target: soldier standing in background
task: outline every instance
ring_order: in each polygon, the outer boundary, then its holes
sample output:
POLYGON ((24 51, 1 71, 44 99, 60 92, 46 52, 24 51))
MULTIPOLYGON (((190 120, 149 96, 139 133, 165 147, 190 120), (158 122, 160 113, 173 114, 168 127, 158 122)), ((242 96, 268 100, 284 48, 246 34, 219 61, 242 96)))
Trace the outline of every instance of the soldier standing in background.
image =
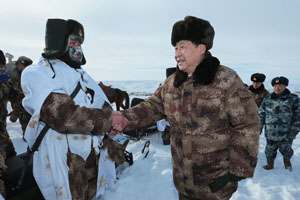
POLYGON ((6 105, 8 94, 9 96, 9 88, 7 85, 7 81, 8 81, 10 77, 9 76, 5 71, 5 68, 6 60, 2 51, 1 49, 0 51, 0 132, 8 137, 9 137, 6 128, 6 120, 8 112, 7 109, 6 105))
POLYGON ((10 89, 8 82, 10 77, 9 76, 5 71, 5 67, 6 61, 4 56, 2 50, 0 50, 0 118, 0 142, 1 140, 0 146, 2 150, 5 150, 7 158, 16 155, 16 153, 12 142, 9 138, 9 136, 6 128, 6 124, 7 110, 6 106, 7 102, 7 97, 9 93, 10 89))
MULTIPOLYGON (((147 125, 166 117, 170 124, 170 139, 172 158, 174 184, 178 191, 180 200, 209 200, 228 200, 237 189, 239 180, 253 176, 257 161, 259 137, 259 125, 258 110, 250 91, 244 85, 237 73, 230 68, 220 65, 220 61, 209 52, 213 44, 214 30, 208 21, 188 15, 185 19, 174 24, 172 33, 171 42, 175 49, 175 59, 177 63, 177 69, 175 73, 169 76, 153 95, 139 104, 129 109, 114 113, 113 118, 118 114, 129 120, 129 124, 125 129, 125 131, 134 129, 138 127, 147 125)), ((113 123, 113 128, 119 130, 120 125, 113 123)))
POLYGON ((249 86, 249 90, 253 93, 254 97, 254 99, 258 107, 260 106, 264 98, 269 96, 270 94, 265 88, 263 83, 265 80, 266 76, 264 74, 260 73, 254 73, 256 74, 252 74, 251 79, 252 83, 253 82, 251 86, 249 86))
POLYGON ((268 97, 264 99, 263 103, 261 104, 259 112, 260 120, 260 126, 261 130, 265 127, 265 135, 267 142, 265 149, 265 153, 267 160, 267 165, 263 166, 264 169, 269 170, 274 168, 274 160, 276 157, 278 148, 283 157, 283 159, 285 168, 291 171, 292 167, 290 160, 293 155, 292 143, 296 136, 300 130, 300 99, 296 94, 292 94, 287 88, 289 82, 286 77, 281 76, 273 79, 271 83, 274 88, 274 92, 268 97))
MULTIPOLYGON (((6 130, 6 125, 7 109, 7 104, 9 100, 12 108, 12 113, 9 113, 10 117, 10 121, 16 122, 18 118, 22 128, 24 134, 27 124, 30 118, 30 116, 25 110, 22 105, 22 99, 25 98, 20 84, 21 74, 24 68, 29 65, 32 64, 32 60, 24 56, 19 57, 18 61, 12 61, 13 56, 7 53, 9 58, 10 62, 6 64, 4 68, 2 67, 3 77, 4 75, 8 76, 8 79, 2 81, 1 86, 1 107, 4 107, 1 110, 1 126, 5 128, 2 128, 5 135, 9 137, 6 130)), ((5 62, 5 58, 2 51, 2 58, 5 62)))
MULTIPOLYGON (((16 153, 12 142, 9 138, 6 128, 6 121, 7 111, 6 107, 5 98, 8 94, 8 91, 5 84, 9 79, 9 75, 5 72, 5 68, 6 60, 2 51, 1 49, 0 52, 0 118, 0 170, 0 179, 3 175, 7 167, 5 164, 5 159, 16 155, 16 153)), ((0 180, 0 196, 1 194, 4 198, 5 196, 5 192, 4 183, 2 179, 1 178, 0 180)))
POLYGON ((18 60, 13 64, 16 66, 11 69, 13 76, 14 77, 9 80, 9 84, 14 88, 10 91, 12 91, 9 96, 9 99, 11 103, 11 106, 13 110, 9 115, 10 115, 10 121, 15 122, 16 122, 18 118, 24 135, 26 127, 31 117, 31 115, 26 112, 22 105, 22 99, 24 98, 24 94, 22 90, 20 82, 21 80, 21 76, 22 72, 25 68, 33 63, 33 61, 29 58, 25 56, 22 56, 18 58, 18 60))

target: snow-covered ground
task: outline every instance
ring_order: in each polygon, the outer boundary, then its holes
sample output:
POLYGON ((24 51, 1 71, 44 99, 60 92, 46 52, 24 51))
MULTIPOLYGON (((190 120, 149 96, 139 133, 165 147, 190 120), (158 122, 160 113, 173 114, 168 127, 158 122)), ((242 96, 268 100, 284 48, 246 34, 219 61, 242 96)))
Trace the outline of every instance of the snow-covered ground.
MULTIPOLYGON (((161 133, 151 134, 139 141, 135 141, 131 140, 126 149, 133 153, 134 161, 133 165, 124 169, 119 176, 116 189, 113 191, 107 190, 105 194, 105 200, 174 200, 178 199, 178 195, 172 180, 172 169, 170 147, 162 144, 161 133), (145 158, 141 151, 147 139, 151 140, 149 155, 145 158)), ((300 199, 300 139, 296 138, 293 143, 294 155, 291 160, 293 167, 292 173, 284 169, 283 158, 279 151, 275 163, 275 169, 266 172, 262 167, 266 162, 264 153, 265 141, 263 133, 260 137, 260 143, 257 167, 253 178, 240 181, 238 191, 232 196, 231 200, 296 200, 300 199)), ((156 81, 144 83, 146 82, 122 82, 114 81, 112 82, 103 82, 106 84, 121 88, 130 92, 154 92, 160 82, 156 81)), ((15 147, 18 154, 26 151, 26 144, 22 141, 21 128, 18 122, 12 123, 8 120, 8 131, 13 141, 15 147)))

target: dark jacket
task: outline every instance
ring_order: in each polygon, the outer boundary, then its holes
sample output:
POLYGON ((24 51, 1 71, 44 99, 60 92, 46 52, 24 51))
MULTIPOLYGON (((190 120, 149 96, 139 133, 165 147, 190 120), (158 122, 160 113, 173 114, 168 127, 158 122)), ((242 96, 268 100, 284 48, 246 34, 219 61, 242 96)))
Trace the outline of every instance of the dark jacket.
POLYGON ((265 135, 267 139, 275 141, 287 141, 295 137, 290 133, 293 131, 300 131, 300 101, 299 97, 295 94, 290 93, 289 89, 285 89, 285 91, 280 95, 273 93, 269 97, 265 98, 263 102, 260 107, 259 113, 260 121, 260 127, 261 129, 265 127, 265 135))
POLYGON ((269 96, 270 96, 270 94, 265 88, 263 84, 262 83, 261 87, 257 88, 258 89, 253 88, 252 84, 250 87, 249 85, 249 90, 252 92, 255 102, 259 108, 261 104, 263 100, 263 99, 269 96))

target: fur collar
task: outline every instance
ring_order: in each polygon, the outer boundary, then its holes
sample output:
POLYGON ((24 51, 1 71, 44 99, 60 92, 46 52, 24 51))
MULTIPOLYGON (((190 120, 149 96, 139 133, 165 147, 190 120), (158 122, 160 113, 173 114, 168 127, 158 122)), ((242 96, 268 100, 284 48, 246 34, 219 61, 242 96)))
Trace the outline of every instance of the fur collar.
MULTIPOLYGON (((203 61, 198 65, 192 75, 194 82, 200 84, 205 85, 209 85, 214 79, 217 71, 220 64, 220 62, 217 58, 212 56, 210 52, 207 52, 205 57, 203 61)), ((174 87, 178 88, 180 86, 186 81, 188 77, 187 73, 180 70, 177 65, 176 73, 175 76, 174 87)))
POLYGON ((283 93, 279 95, 274 93, 274 91, 271 95, 271 99, 278 99, 279 98, 283 100, 286 100, 291 93, 290 92, 287 88, 286 88, 283 93))
POLYGON ((255 87, 254 89, 252 84, 249 88, 250 92, 251 91, 256 94, 257 94, 261 93, 265 88, 263 83, 259 88, 255 89, 255 87))

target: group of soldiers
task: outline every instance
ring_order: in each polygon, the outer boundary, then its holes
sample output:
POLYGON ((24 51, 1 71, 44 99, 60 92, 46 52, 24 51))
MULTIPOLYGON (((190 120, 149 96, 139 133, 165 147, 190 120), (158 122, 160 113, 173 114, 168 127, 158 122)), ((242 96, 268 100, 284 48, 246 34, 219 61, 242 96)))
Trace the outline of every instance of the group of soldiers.
MULTIPOLYGON (((24 56, 19 57, 16 61, 13 61, 13 56, 7 52, 4 56, 3 50, 0 50, 0 176, 2 176, 7 167, 5 164, 5 159, 15 156, 16 154, 14 147, 6 128, 6 120, 9 115, 10 121, 15 122, 19 119, 22 129, 24 135, 25 130, 30 118, 30 116, 25 110, 22 105, 22 100, 24 97, 20 84, 21 74, 25 67, 32 64, 32 60, 24 56), (9 114, 7 109, 8 101, 11 105, 12 110, 9 114), (8 64, 6 61, 5 55, 8 59, 8 64)), ((4 194, 4 187, 3 182, 0 178, 0 194, 4 194)))
MULTIPOLYGON (((252 84, 247 88, 250 90, 259 109, 260 125, 261 133, 264 128, 265 130, 265 135, 267 142, 265 149, 265 153, 267 161, 267 165, 263 166, 264 169, 269 170, 274 169, 274 161, 276 157, 278 148, 283 156, 283 161, 285 169, 292 171, 292 165, 290 160, 293 155, 292 143, 300 130, 300 101, 298 96, 290 92, 287 88, 289 81, 286 77, 274 77, 270 84, 274 87, 274 92, 271 93, 265 88, 264 83, 266 76, 261 73, 253 73, 251 77, 252 84)), ((157 123, 158 127, 159 131, 162 131, 162 138, 165 145, 170 144, 170 131, 168 122, 166 120, 162 120, 157 123), (163 127, 162 130, 159 129, 159 127, 163 127)), ((168 71, 167 76, 168 78, 168 71)))
MULTIPOLYGON (((291 171, 292 167, 290 159, 293 155, 292 143, 296 136, 300 130, 300 100, 298 96, 290 92, 287 88, 289 81, 287 78, 282 76, 273 78, 271 84, 275 90, 270 94, 263 85, 266 77, 263 73, 256 73, 251 76, 252 85, 247 86, 252 93, 256 103, 259 108, 260 125, 261 131, 264 129, 266 140, 266 145, 265 152, 267 163, 263 168, 269 170, 274 168, 274 161, 276 157, 278 148, 283 157, 284 167, 291 171)), ((15 122, 19 119, 22 129, 23 135, 31 116, 26 112, 22 105, 22 100, 24 96, 20 83, 21 74, 25 67, 32 64, 32 60, 24 56, 19 57, 16 61, 13 61, 13 56, 8 53, 4 54, 0 49, 0 135, 0 175, 2 175, 6 168, 5 163, 5 159, 15 156, 16 154, 13 144, 6 129, 6 120, 9 115, 10 121, 15 122), (10 101, 12 111, 8 114, 7 105, 10 101), (6 61, 5 55, 8 59, 8 63, 6 61)), ((4 192, 3 180, 2 182, 0 178, 0 194, 4 192)), ((168 140, 167 144, 169 144, 169 133, 167 136, 168 140)))
POLYGON ((274 169, 274 161, 276 157, 278 148, 282 155, 285 169, 292 171, 291 157, 293 156, 292 144, 300 130, 300 100, 298 96, 290 92, 287 88, 289 81, 287 78, 282 76, 273 78, 271 82, 274 91, 270 94, 265 88, 263 83, 266 77, 264 74, 256 73, 251 76, 252 85, 248 87, 253 94, 256 103, 259 108, 260 127, 261 131, 264 130, 266 141, 265 153, 267 161, 267 165, 263 166, 264 169, 269 170, 274 169))

